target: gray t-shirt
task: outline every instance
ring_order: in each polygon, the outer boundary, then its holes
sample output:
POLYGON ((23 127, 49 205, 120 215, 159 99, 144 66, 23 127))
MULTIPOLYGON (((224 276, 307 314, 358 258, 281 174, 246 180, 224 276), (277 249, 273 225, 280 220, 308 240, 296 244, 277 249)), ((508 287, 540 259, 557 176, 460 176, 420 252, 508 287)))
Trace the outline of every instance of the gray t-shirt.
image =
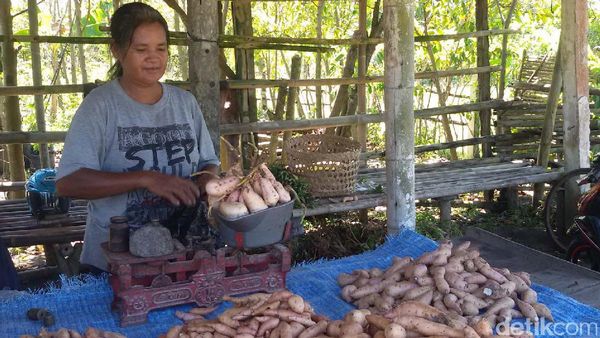
MULTIPOLYGON (((162 83, 163 95, 157 103, 150 105, 139 103, 130 98, 124 91, 116 79, 95 89, 83 100, 73 119, 65 141, 63 154, 58 169, 57 180, 82 168, 111 172, 148 171, 152 170, 171 175, 186 177, 210 164, 219 165, 206 125, 195 98, 189 92, 162 83)), ((154 218, 166 220, 176 209, 169 202, 144 189, 89 201, 83 251, 81 255, 81 262, 106 270, 107 264, 99 244, 108 240, 108 227, 112 216, 127 216, 130 224, 142 226, 154 218)))

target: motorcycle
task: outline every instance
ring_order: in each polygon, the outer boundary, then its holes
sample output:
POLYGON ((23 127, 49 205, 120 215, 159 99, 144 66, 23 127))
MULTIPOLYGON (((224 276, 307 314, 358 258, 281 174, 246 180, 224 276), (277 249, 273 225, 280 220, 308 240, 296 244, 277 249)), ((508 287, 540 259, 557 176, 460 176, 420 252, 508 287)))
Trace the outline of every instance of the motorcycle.
POLYGON ((578 183, 579 187, 591 183, 591 188, 580 197, 578 205, 577 215, 567 232, 567 236, 572 239, 567 250, 566 259, 571 262, 576 264, 581 265, 596 271, 600 271, 600 170, 600 155, 597 155, 593 162, 590 170, 578 183))

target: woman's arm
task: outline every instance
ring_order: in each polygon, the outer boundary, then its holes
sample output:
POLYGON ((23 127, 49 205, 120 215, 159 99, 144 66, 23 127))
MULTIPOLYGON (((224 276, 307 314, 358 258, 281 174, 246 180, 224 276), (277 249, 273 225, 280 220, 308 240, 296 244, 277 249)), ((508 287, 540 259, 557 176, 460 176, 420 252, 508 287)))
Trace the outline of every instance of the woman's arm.
POLYGON ((151 192, 161 197, 166 199, 171 203, 176 206, 183 204, 190 206, 195 205, 196 199, 200 197, 200 189, 190 180, 153 171, 140 171, 124 173, 116 173, 100 171, 86 168, 81 168, 57 181, 56 186, 58 194, 62 196, 86 199, 95 199, 107 197, 120 194, 137 189, 145 188, 151 192))

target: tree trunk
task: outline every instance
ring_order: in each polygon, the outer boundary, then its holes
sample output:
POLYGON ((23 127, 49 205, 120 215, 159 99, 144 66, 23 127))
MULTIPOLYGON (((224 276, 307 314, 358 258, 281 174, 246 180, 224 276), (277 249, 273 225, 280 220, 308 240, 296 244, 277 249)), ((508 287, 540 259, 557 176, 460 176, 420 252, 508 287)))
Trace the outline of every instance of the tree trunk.
MULTIPOLYGON (((316 86, 315 90, 316 108, 316 118, 323 118, 322 90, 322 86, 316 86)), ((317 38, 322 38, 322 20, 325 1, 323 0, 319 0, 318 4, 317 21, 316 34, 317 32, 317 38)), ((315 79, 320 79, 322 74, 322 56, 321 52, 317 52, 316 56, 315 75, 315 79)))
MULTIPOLYGON (((349 89, 349 85, 340 85, 330 116, 337 116, 346 115, 342 113, 345 112, 348 114, 355 114, 356 110, 351 111, 348 109, 349 89)), ((369 35, 370 38, 378 38, 382 36, 383 28, 383 23, 380 11, 380 0, 377 0, 374 6, 372 18, 371 31, 369 35)), ((346 59, 342 77, 352 77, 354 73, 354 69, 358 54, 358 48, 355 46, 350 46, 346 59)), ((366 62, 367 68, 376 47, 375 45, 368 45, 366 53, 366 62)), ((355 39, 360 37, 360 31, 354 31, 353 38, 355 39)), ((335 129, 327 129, 326 132, 331 134, 335 133, 335 129)))
MULTIPOLYGON (((4 0, 0 2, 0 31, 5 37, 2 46, 2 67, 4 74, 4 86, 17 86, 17 64, 16 53, 12 39, 12 27, 11 4, 11 0, 4 0)), ((8 150, 9 168, 11 181, 25 181, 25 174, 23 156, 23 149, 21 144, 12 144, 7 146, 8 150)), ((21 117, 19 107, 19 100, 18 96, 5 97, 6 131, 21 131, 21 117)), ((24 191, 16 191, 14 192, 9 192, 9 198, 25 198, 24 191)))
MULTIPOLYGON (((178 44, 177 49, 177 54, 180 68, 179 66, 180 75, 183 80, 187 79, 189 75, 189 71, 187 55, 186 51, 184 46, 178 44)), ((175 31, 180 31, 181 27, 180 26, 181 20, 177 12, 175 10, 174 21, 174 25, 175 31)))
MULTIPOLYGON (((39 43, 35 42, 31 42, 31 49, 32 75, 33 85, 36 86, 42 85, 42 75, 40 51, 39 43)), ((38 132, 45 132, 46 130, 44 99, 43 95, 35 95, 34 99, 36 122, 38 132)), ((37 5, 35 0, 28 0, 29 31, 31 35, 38 35, 38 24, 37 5)), ((48 148, 47 144, 39 144, 40 150, 40 164, 42 168, 54 167, 54 163, 50 163, 48 148)))
MULTIPOLYGON (((286 120, 295 120, 295 114, 296 102, 298 99, 298 95, 299 89, 300 88, 296 87, 289 88, 286 109, 286 120)), ((301 59, 300 55, 295 54, 292 59, 291 66, 290 79, 299 79, 300 75, 301 67, 301 59)), ((291 138, 293 132, 289 131, 285 131, 283 139, 284 143, 291 138)))
MULTIPOLYGON (((88 77, 86 69, 86 61, 84 49, 84 44, 78 44, 78 50, 79 66, 81 74, 82 83, 88 83, 88 77)), ((75 25, 77 36, 82 36, 81 17, 81 4, 82 0, 74 0, 75 4, 75 25)), ((117 8, 120 1, 117 0, 113 0, 116 7, 117 8)))
MULTIPOLYGON (((269 114, 272 121, 283 120, 284 111, 285 113, 286 100, 288 93, 288 88, 283 86, 278 88, 277 103, 273 114, 269 114)), ((277 153, 279 132, 273 131, 271 135, 268 154, 269 154, 269 162, 272 163, 277 160, 277 153)))

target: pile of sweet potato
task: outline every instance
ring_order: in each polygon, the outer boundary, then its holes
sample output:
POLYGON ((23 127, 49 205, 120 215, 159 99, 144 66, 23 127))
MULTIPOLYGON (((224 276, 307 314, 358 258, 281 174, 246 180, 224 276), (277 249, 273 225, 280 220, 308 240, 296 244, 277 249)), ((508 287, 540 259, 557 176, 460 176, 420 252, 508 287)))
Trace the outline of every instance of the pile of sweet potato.
MULTIPOLYGON (((203 319, 202 315, 210 313, 213 309, 194 308, 188 313, 177 313, 178 317, 186 322, 182 325, 173 326, 162 338, 224 338, 228 337, 241 338, 261 337, 276 338, 320 338, 333 337, 356 338, 452 337, 479 338, 492 336, 492 330, 488 321, 482 320, 474 327, 468 325, 465 320, 456 319, 444 312, 431 306, 412 301, 402 303, 384 316, 372 313, 366 309, 354 310, 347 313, 342 320, 330 320, 315 313, 307 302, 299 296, 287 291, 281 291, 271 294, 259 293, 240 298, 225 297, 225 299, 234 303, 234 307, 227 310, 214 320, 203 319)), ((504 332, 504 336, 521 337, 531 337, 520 332, 504 332)))
MULTIPOLYGON (((232 302, 235 306, 225 311, 214 320, 208 320, 199 316, 203 309, 192 309, 192 315, 185 319, 183 313, 177 316, 185 321, 184 325, 174 326, 164 336, 170 338, 201 337, 205 338, 212 337, 236 337, 240 338, 263 337, 295 337, 310 338, 320 334, 322 328, 326 328, 327 320, 323 317, 315 314, 312 308, 303 298, 288 291, 284 290, 272 294, 264 293, 257 293, 242 297, 224 297, 224 300, 232 302)), ((203 311, 207 314, 211 309, 203 311)))
POLYGON ((512 318, 525 317, 537 322, 541 316, 553 321, 551 312, 545 305, 538 302, 536 292, 532 289, 529 274, 525 272, 512 272, 507 269, 492 268, 480 255, 478 251, 469 248, 470 242, 464 242, 454 247, 450 241, 442 244, 434 251, 426 253, 417 259, 394 257, 392 266, 385 270, 375 268, 368 270, 356 270, 349 274, 342 273, 338 277, 338 282, 342 288, 342 298, 362 309, 369 309, 372 313, 388 314, 402 302, 413 301, 432 306, 455 318, 467 318, 470 324, 475 325, 483 319, 493 327, 498 323, 509 323, 512 318))
POLYGON ((100 330, 95 328, 90 327, 82 334, 81 334, 75 330, 65 328, 61 328, 54 332, 47 331, 47 328, 42 328, 40 332, 37 336, 29 335, 21 335, 20 338, 125 338, 126 336, 118 333, 100 330))
POLYGON ((262 163, 252 170, 245 177, 240 170, 229 170, 225 177, 212 179, 206 185, 206 190, 209 202, 211 208, 217 208, 222 216, 232 219, 240 217, 263 210, 281 203, 286 203, 292 200, 290 194, 280 182, 278 182, 269 169, 266 164, 262 163))

